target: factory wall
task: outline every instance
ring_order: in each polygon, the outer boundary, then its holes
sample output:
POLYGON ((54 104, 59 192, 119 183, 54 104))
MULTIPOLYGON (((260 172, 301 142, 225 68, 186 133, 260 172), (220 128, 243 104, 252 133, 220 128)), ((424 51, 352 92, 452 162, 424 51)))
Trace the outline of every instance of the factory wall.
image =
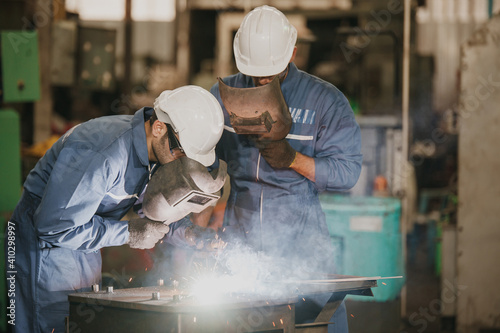
POLYGON ((500 156, 498 152, 500 114, 499 110, 500 100, 500 15, 496 15, 486 24, 475 31, 474 35, 462 45, 459 116, 460 120, 459 155, 459 200, 457 234, 457 276, 455 290, 457 297, 457 333, 480 332, 487 329, 500 327, 500 293, 497 285, 500 274, 500 207, 499 203, 500 193, 500 177, 494 176, 500 169, 500 156))

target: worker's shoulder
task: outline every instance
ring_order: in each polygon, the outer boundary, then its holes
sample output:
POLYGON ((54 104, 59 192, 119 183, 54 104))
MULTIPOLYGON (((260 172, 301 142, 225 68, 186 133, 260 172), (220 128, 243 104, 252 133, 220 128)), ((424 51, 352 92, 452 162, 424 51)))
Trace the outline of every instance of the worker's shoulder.
POLYGON ((120 148, 120 146, 126 147, 131 144, 133 128, 132 121, 133 116, 129 115, 115 115, 111 116, 105 116, 93 119, 83 123, 76 127, 68 137, 66 145, 76 147, 79 149, 87 149, 102 153, 112 151, 120 148))
POLYGON ((343 105, 348 103, 345 96, 336 86, 329 82, 318 77, 303 71, 297 71, 292 78, 290 88, 284 85, 282 87, 283 90, 292 95, 297 100, 307 101, 308 104, 312 103, 316 105, 330 106, 333 105, 343 105))
POLYGON ((307 86, 307 90, 327 93, 334 97, 343 96, 343 94, 336 86, 329 82, 312 74, 299 70, 297 73, 297 81, 302 85, 307 86))

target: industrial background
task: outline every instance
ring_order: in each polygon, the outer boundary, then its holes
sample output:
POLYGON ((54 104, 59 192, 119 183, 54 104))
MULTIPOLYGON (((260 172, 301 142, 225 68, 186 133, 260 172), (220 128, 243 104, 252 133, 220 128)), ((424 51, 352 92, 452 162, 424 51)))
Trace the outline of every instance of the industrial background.
MULTIPOLYGON (((322 200, 333 244, 338 249, 341 274, 361 276, 404 276, 381 283, 374 290, 375 297, 347 296, 347 308, 350 332, 438 332, 483 333, 500 332, 500 291, 496 288, 500 274, 500 178, 494 175, 500 170, 499 142, 500 106, 500 0, 136 0, 0 0, 0 224, 2 232, 20 196, 23 182, 27 174, 52 143, 75 124, 103 115, 131 114, 143 106, 150 106, 161 91, 193 83, 208 89, 221 77, 237 72, 233 59, 232 39, 244 15, 254 7, 265 4, 275 6, 286 14, 298 30, 297 66, 336 85, 348 98, 361 128, 363 161, 362 176, 348 195, 322 194, 322 200)), ((133 250, 125 246, 103 250, 103 277, 113 281, 115 288, 138 287, 135 282, 152 267, 147 251, 133 250)), ((0 281, 0 308, 6 308, 6 281, 3 275, 0 281)), ((0 331, 7 331, 7 321, 1 310, 0 331)))

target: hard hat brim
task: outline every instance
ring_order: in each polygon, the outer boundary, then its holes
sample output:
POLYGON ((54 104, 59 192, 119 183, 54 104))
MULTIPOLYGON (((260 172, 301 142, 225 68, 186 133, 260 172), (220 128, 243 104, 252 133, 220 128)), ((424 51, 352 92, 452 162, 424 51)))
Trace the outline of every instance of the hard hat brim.
MULTIPOLYGON (((264 77, 277 75, 285 70, 289 63, 277 65, 275 66, 263 67, 249 66, 245 65, 240 62, 236 62, 238 70, 243 74, 253 77, 264 77)), ((291 59, 291 54, 290 57, 291 59)))

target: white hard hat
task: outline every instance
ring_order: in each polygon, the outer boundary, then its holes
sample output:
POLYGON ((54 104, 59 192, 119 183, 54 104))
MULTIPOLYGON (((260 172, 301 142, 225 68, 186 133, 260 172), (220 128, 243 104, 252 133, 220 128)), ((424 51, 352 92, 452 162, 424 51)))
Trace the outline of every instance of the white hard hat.
POLYGON ((297 38, 297 31, 282 12, 271 6, 264 5, 254 9, 245 16, 234 38, 233 47, 237 67, 240 72, 246 75, 257 77, 276 75, 285 70, 292 56, 297 38))
POLYGON ((188 85, 172 90, 163 91, 155 101, 154 106, 155 112, 159 120, 172 126, 175 132, 178 133, 180 143, 187 157, 197 161, 205 166, 209 166, 215 162, 215 146, 218 142, 222 134, 224 125, 223 112, 219 103, 215 97, 208 91, 198 86, 188 85))

